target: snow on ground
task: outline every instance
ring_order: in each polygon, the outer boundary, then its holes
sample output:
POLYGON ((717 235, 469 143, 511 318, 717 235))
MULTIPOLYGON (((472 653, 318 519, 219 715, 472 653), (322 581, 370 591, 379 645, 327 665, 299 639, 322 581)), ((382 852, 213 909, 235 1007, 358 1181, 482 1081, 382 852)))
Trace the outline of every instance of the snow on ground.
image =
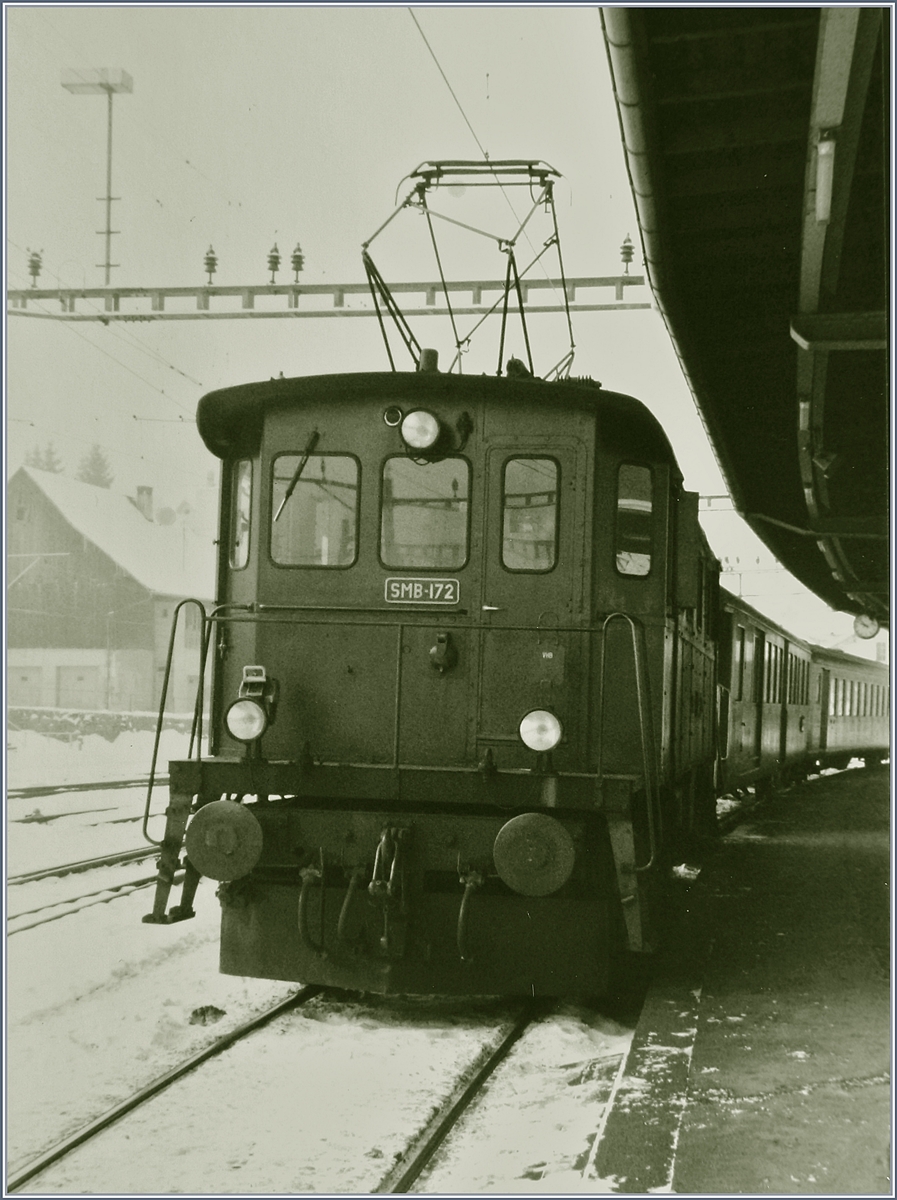
MULTIPOLYGON (((88 735, 75 742, 50 737, 31 730, 9 730, 7 734, 6 781, 10 789, 146 777, 150 769, 155 734, 149 730, 123 733, 111 742, 98 735, 88 735)), ((185 734, 167 729, 161 736, 157 772, 167 774, 168 759, 185 758, 190 740, 185 734)))
POLYGON ((589 1163, 589 1153, 634 1031, 586 1008, 568 1006, 533 1029, 517 1044, 489 1082, 485 1092, 452 1135, 436 1163, 414 1188, 421 1193, 559 1193, 602 1190, 593 1179, 582 1179, 589 1163))
MULTIPOLYGON (((321 998, 287 1015, 179 1082, 102 1138, 26 1184, 23 1193, 164 1194, 363 1193, 376 1186, 510 1010, 500 999, 374 998, 341 1001, 321 998)), ((194 920, 167 927, 141 923, 152 904, 152 888, 101 904, 9 937, 7 954, 7 1149, 11 1171, 295 988, 294 984, 221 976, 217 969, 219 906, 210 881, 202 881, 194 920), (222 1011, 213 1024, 195 1023, 199 1009, 222 1011)), ((447 1146, 448 1158, 423 1185, 422 1191, 580 1191, 582 1169, 630 1031, 591 1011, 568 1007, 525 1036, 493 1078, 488 1091, 447 1146)), ((132 789, 9 800, 8 872, 12 874, 140 845, 143 791, 132 789), (53 820, 22 821, 34 809, 53 820)), ((19 735, 14 787, 129 778, 146 773, 152 734, 127 735, 102 763, 95 748, 68 746, 34 734, 19 735)), ((54 878, 10 889, 12 912, 19 913, 152 873, 150 864, 132 864, 83 875, 54 878)), ((161 759, 184 753, 183 737, 161 759)), ((153 808, 161 813, 166 803, 163 787, 153 808)))
POLYGON ((23 1189, 52 1194, 86 1190, 117 1195, 132 1193, 354 1193, 372 1190, 486 1040, 493 1036, 506 1007, 499 1002, 392 999, 347 1003, 322 998, 282 1017, 178 1083, 170 1094, 157 1097, 97 1143, 78 1149, 71 1159, 47 1170, 23 1189))
MULTIPOLYGON (((105 789, 38 796, 7 796, 7 869, 9 876, 144 846, 142 823, 146 800, 145 784, 121 791, 105 789)), ((81 744, 69 743, 27 730, 8 733, 7 790, 29 787, 59 787, 68 784, 145 778, 149 773, 154 735, 149 732, 121 734, 112 744, 99 736, 86 736, 81 744)), ((167 775, 169 758, 185 755, 189 744, 184 735, 168 730, 161 739, 157 774, 167 775)), ((149 834, 159 841, 164 831, 164 811, 168 802, 167 785, 156 785, 153 793, 149 834)))
POLYGON ((196 919, 171 926, 143 925, 142 916, 151 908, 151 888, 9 937, 7 954, 7 1152, 13 1170, 272 1002, 291 993, 296 985, 223 976, 217 970, 218 903, 208 883, 199 890, 196 919), (209 1006, 222 1010, 221 1020, 209 1025, 190 1023, 195 1010, 209 1006))
MULTIPOLYGON (((146 788, 132 788, 125 790, 99 790, 35 798, 9 797, 7 803, 7 871, 12 876, 146 846, 152 850, 141 834, 146 798, 146 788)), ((152 806, 153 817, 149 826, 150 835, 159 840, 164 832, 164 810, 167 804, 167 786, 155 788, 152 806)))
MULTIPOLYGON (((485 1043, 496 1039, 498 1022, 510 1010, 504 1002, 429 998, 378 998, 348 1002, 322 998, 280 1018, 149 1103, 97 1143, 78 1149, 70 1160, 48 1169, 23 1189, 52 1195, 87 1190, 93 1193, 212 1194, 367 1193, 376 1186, 485 1043)), ((473 1186, 499 1192, 557 1191, 560 1179, 583 1188, 574 1165, 586 1152, 602 1115, 601 1095, 608 1091, 603 1064, 620 1062, 628 1032, 572 1008, 531 1034, 493 1083, 489 1101, 472 1112, 452 1158, 439 1177, 441 1190, 455 1193, 473 1186), (518 1177, 522 1165, 545 1176, 537 1182, 518 1177), (571 1167, 566 1177, 558 1173, 559 1165, 571 1167)))

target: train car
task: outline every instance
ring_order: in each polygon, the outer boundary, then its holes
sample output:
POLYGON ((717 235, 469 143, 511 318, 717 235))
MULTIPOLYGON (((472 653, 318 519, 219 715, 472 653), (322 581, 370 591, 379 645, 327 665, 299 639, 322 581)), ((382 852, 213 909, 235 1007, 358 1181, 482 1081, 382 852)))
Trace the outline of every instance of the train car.
POLYGON ((718 566, 699 529, 697 496, 687 492, 664 431, 642 403, 587 381, 442 374, 429 353, 418 371, 282 379, 214 391, 199 402, 198 432, 223 465, 217 607, 202 618, 214 672, 209 753, 170 763, 170 794, 154 910, 148 921, 188 918, 200 876, 216 879, 222 908, 221 967, 224 973, 320 983, 374 992, 599 994, 620 951, 650 951, 669 869, 713 826, 717 744, 718 566), (185 883, 180 902, 168 911, 169 891, 184 847, 185 883))
POLYGON ((887 665, 862 660, 837 650, 813 647, 814 678, 814 760, 822 766, 845 767, 852 758, 863 758, 867 766, 881 765, 889 756, 890 736, 890 673, 887 665))
POLYGON ((720 736, 716 786, 721 793, 770 788, 778 782, 801 777, 819 766, 844 767, 857 756, 875 765, 889 754, 889 671, 885 665, 813 645, 795 637, 742 600, 721 589, 718 703, 720 736))
POLYGON ((736 791, 806 771, 808 755, 813 746, 813 733, 819 722, 814 720, 811 702, 812 656, 810 645, 799 640, 740 599, 722 591, 721 596, 720 695, 720 727, 722 731, 718 784, 721 791, 736 791))

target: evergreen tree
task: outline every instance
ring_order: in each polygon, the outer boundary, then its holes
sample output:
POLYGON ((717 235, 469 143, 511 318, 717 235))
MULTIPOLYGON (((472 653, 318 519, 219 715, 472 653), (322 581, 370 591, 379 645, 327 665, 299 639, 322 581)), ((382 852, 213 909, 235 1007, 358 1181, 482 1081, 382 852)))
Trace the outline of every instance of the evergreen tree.
POLYGON ((52 440, 46 444, 45 450, 42 452, 39 446, 35 446, 26 456, 25 465, 37 469, 60 474, 63 470, 63 464, 57 455, 52 440))
POLYGON ((75 479, 98 487, 109 488, 114 478, 104 450, 99 444, 95 442, 82 459, 75 479))
POLYGON ((52 441, 47 443, 44 453, 43 464, 43 470, 55 473, 61 473, 63 470, 63 464, 57 455, 52 441))

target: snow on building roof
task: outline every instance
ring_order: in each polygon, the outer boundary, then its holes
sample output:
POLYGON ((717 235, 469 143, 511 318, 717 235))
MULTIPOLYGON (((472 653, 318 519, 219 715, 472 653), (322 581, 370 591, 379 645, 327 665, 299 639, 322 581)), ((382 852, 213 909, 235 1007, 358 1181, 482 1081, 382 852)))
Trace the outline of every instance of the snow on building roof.
POLYGON ((77 481, 60 474, 37 470, 24 466, 19 470, 32 480, 68 523, 147 589, 162 596, 193 596, 207 601, 215 595, 215 549, 213 540, 199 537, 181 523, 164 526, 146 520, 133 501, 122 493, 77 481))

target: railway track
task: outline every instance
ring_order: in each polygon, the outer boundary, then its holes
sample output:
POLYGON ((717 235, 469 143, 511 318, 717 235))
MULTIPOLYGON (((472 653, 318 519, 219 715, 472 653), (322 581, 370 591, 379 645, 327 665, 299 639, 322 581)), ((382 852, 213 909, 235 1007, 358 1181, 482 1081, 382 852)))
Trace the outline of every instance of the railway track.
POLYGON ((200 1065, 219 1054, 277 1017, 305 1003, 325 989, 319 986, 309 986, 301 989, 288 998, 273 1005, 257 1016, 233 1029, 199 1052, 156 1079, 52 1147, 9 1176, 7 1180, 8 1193, 17 1192, 30 1180, 121 1120, 200 1065))
POLYGON ((43 879, 81 873, 106 866, 111 866, 134 861, 141 861, 159 854, 158 847, 147 845, 132 850, 115 853, 11 876, 7 877, 7 885, 14 886, 35 882, 43 879))
MULTIPOLYGON (((66 899, 55 898, 34 908, 7 914, 7 936, 26 931, 71 915, 93 905, 110 902, 152 885, 157 875, 153 874, 109 885, 66 899)), ((149 845, 135 850, 120 852, 9 877, 7 881, 10 887, 37 882, 50 878, 59 878, 103 868, 144 861, 157 855, 159 849, 149 845)), ((176 879, 182 877, 180 871, 176 879)))
POLYGON ((436 1155, 440 1147, 481 1090, 487 1080, 530 1026, 544 1015, 552 1005, 536 1002, 527 1005, 504 1028, 497 1044, 484 1048, 406 1151, 377 1185, 371 1189, 374 1194, 398 1194, 407 1193, 436 1155))
MULTIPOLYGON (((104 887, 66 900, 56 900, 33 909, 7 915, 7 936, 11 936, 55 921, 82 911, 87 908, 125 897, 138 890, 149 887, 157 881, 157 874, 152 874, 138 879, 104 887)), ((183 877, 183 872, 176 872, 174 879, 174 883, 179 883, 183 877)))
MULTIPOLYGON (((98 904, 109 904, 156 882, 156 874, 112 884, 63 900, 55 899, 34 908, 7 914, 6 923, 7 937, 24 932, 74 914, 98 904)), ((26 883, 36 883, 49 878, 60 878, 85 872, 128 863, 138 863, 157 856, 158 846, 143 846, 135 850, 126 850, 96 858, 85 858, 76 863, 67 863, 8 877, 7 884, 11 887, 19 887, 26 883)), ((175 882, 179 881, 183 874, 179 871, 175 877, 175 882)))
MULTIPOLYGON (((42 785, 8 789, 7 794, 8 799, 30 799, 84 792, 135 788, 148 786, 148 777, 130 779, 54 785, 42 785)), ((159 786, 166 786, 169 781, 168 776, 156 776, 154 783, 159 786)))
MULTIPOLYGON (((542 1018, 555 1004, 542 1002, 528 1002, 494 1031, 488 1042, 468 1065, 447 1097, 437 1105, 433 1114, 389 1170, 370 1191, 379 1194, 401 1194, 409 1192, 425 1168, 434 1161, 442 1144, 482 1089, 488 1079, 531 1025, 542 1018)), ((303 988, 232 1030, 180 1064, 176 1066, 10 1174, 7 1185, 9 1195, 19 1191, 30 1181, 112 1127, 198 1067, 232 1047, 276 1018, 300 1006, 329 989, 316 985, 303 988)))

